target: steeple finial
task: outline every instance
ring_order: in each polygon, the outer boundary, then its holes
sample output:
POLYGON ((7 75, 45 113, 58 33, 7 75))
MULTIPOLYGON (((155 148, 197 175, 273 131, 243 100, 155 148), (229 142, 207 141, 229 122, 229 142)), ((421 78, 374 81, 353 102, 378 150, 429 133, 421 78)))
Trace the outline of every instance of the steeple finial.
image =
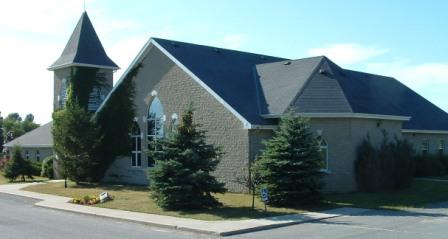
POLYGON ((86 12, 86 0, 84 0, 84 12, 86 12))

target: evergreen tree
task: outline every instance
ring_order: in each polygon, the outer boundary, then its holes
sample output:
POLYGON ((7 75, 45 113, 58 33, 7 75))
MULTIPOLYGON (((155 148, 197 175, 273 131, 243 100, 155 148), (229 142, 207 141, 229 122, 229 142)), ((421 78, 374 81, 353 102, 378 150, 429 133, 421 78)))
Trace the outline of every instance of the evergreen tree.
POLYGON ((24 180, 25 182, 25 177, 27 177, 31 179, 33 179, 32 175, 34 171, 30 161, 26 160, 22 157, 21 148, 17 146, 14 146, 12 154, 12 159, 8 161, 4 169, 4 176, 10 180, 11 181, 13 181, 20 176, 23 182, 24 180))
POLYGON ((92 114, 78 104, 76 100, 73 99, 72 88, 69 88, 68 100, 65 108, 53 114, 53 127, 52 131, 54 140, 54 149, 59 160, 61 161, 65 176, 78 183, 82 181, 94 181, 95 175, 95 167, 99 165, 95 152, 97 145, 101 142, 101 137, 99 137, 98 128, 95 123, 91 120, 92 114))
POLYGON ((159 151, 148 152, 155 160, 156 164, 155 168, 150 171, 150 180, 151 196, 160 207, 167 209, 178 209, 207 207, 219 205, 219 203, 210 193, 225 193, 224 183, 219 183, 211 174, 216 168, 219 162, 219 156, 223 154, 218 148, 205 142, 205 131, 198 130, 199 125, 193 122, 193 110, 191 105, 184 113, 177 131, 172 133, 168 138, 157 141, 159 151))
POLYGON ((5 142, 4 143, 3 127, 3 117, 1 115, 1 111, 0 113, 0 157, 3 156, 3 146, 5 142))
POLYGON ((321 178, 322 174, 323 161, 319 154, 319 150, 317 142, 310 130, 307 120, 300 117, 296 117, 289 113, 280 120, 279 128, 275 133, 274 137, 265 143, 266 147, 262 154, 260 159, 255 162, 254 169, 257 173, 261 182, 260 186, 268 188, 269 196, 269 204, 279 206, 292 206, 306 203, 310 203, 319 198, 319 190, 322 186, 321 178))

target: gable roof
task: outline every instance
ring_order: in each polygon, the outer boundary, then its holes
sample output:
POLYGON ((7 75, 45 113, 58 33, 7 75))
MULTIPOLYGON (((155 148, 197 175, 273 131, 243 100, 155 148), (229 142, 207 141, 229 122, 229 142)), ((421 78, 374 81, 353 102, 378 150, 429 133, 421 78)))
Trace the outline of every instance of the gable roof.
MULTIPOLYGON (((291 108, 299 113, 311 113, 326 117, 343 113, 346 117, 355 116, 371 118, 400 120, 404 121, 402 129, 423 130, 437 130, 448 131, 448 114, 393 78, 342 69, 326 57, 316 57, 294 60, 200 45, 157 38, 153 38, 148 41, 114 88, 119 85, 131 68, 143 59, 150 46, 155 46, 171 59, 225 106, 244 122, 257 126, 269 126, 276 125, 276 118, 291 108)), ((110 96, 114 91, 112 90, 98 110, 100 110, 110 96)))
POLYGON ((272 120, 264 119, 259 113, 257 109, 257 97, 255 83, 254 72, 256 64, 261 64, 285 60, 285 58, 281 58, 264 55, 212 47, 176 41, 167 40, 158 38, 153 38, 153 40, 196 76, 220 98, 245 119, 252 124, 272 124, 272 120))
POLYGON ((102 68, 115 69, 119 68, 107 55, 101 43, 89 18, 86 12, 84 12, 78 22, 70 38, 61 55, 48 69, 51 70, 72 66, 85 66, 102 68))
POLYGON ((257 73, 259 94, 258 96, 259 100, 260 113, 263 115, 280 115, 292 108, 301 113, 310 112, 312 113, 321 112, 329 113, 334 112, 352 112, 337 82, 324 75, 315 74, 319 69, 328 68, 325 57, 319 56, 290 61, 290 60, 280 62, 263 64, 256 66, 257 73))
POLYGON ((10 148, 16 145, 23 147, 46 148, 53 147, 53 138, 51 133, 53 122, 50 122, 37 128, 11 141, 3 145, 6 147, 10 148))
MULTIPOLYGON (((294 64, 295 60, 289 65, 274 63, 258 66, 257 69, 260 76, 260 85, 267 94, 263 95, 267 101, 268 106, 263 114, 279 116, 290 109, 298 113, 347 113, 392 116, 411 116, 410 120, 403 122, 403 129, 426 130, 448 130, 448 114, 394 78, 343 69, 338 66, 326 57, 321 57, 317 67, 311 74, 307 71, 302 70, 303 64, 310 64, 313 58, 300 59, 300 64, 294 64), (285 78, 294 89, 288 94, 281 90, 285 78), (287 97, 287 99, 282 99, 283 103, 291 102, 288 106, 270 96, 277 93, 279 97, 287 97), (270 67, 271 71, 267 75, 264 68, 270 67), (296 71, 306 72, 305 77, 296 71), (306 78, 305 82, 297 80, 306 78), (299 87, 299 91, 294 90, 299 87), (303 60, 309 61, 304 63, 303 60)), ((265 100, 261 97, 260 101, 265 100)))

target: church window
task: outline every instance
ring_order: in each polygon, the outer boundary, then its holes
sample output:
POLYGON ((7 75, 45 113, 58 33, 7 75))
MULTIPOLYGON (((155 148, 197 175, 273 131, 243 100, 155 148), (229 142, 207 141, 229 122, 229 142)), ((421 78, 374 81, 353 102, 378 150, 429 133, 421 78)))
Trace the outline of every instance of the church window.
POLYGON ((131 155, 132 161, 132 166, 135 167, 141 167, 141 153, 142 155, 141 145, 142 137, 139 125, 138 126, 137 122, 134 122, 131 133, 132 147, 131 155))
MULTIPOLYGON (((148 111, 147 124, 147 144, 148 150, 154 151, 158 150, 157 147, 157 140, 164 137, 164 127, 165 117, 162 105, 158 97, 155 97, 152 102, 150 106, 148 111)), ((148 167, 153 167, 155 162, 148 154, 147 161, 148 159, 148 167)))

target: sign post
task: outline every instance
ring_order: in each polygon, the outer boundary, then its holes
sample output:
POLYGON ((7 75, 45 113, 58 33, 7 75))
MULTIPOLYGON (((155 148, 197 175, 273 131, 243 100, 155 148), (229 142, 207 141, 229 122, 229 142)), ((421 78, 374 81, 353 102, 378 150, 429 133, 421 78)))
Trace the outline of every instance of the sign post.
POLYGON ((265 213, 267 210, 267 204, 269 200, 269 198, 268 189, 266 187, 262 187, 264 188, 261 188, 260 192, 261 194, 261 198, 264 203, 265 209, 265 213))

